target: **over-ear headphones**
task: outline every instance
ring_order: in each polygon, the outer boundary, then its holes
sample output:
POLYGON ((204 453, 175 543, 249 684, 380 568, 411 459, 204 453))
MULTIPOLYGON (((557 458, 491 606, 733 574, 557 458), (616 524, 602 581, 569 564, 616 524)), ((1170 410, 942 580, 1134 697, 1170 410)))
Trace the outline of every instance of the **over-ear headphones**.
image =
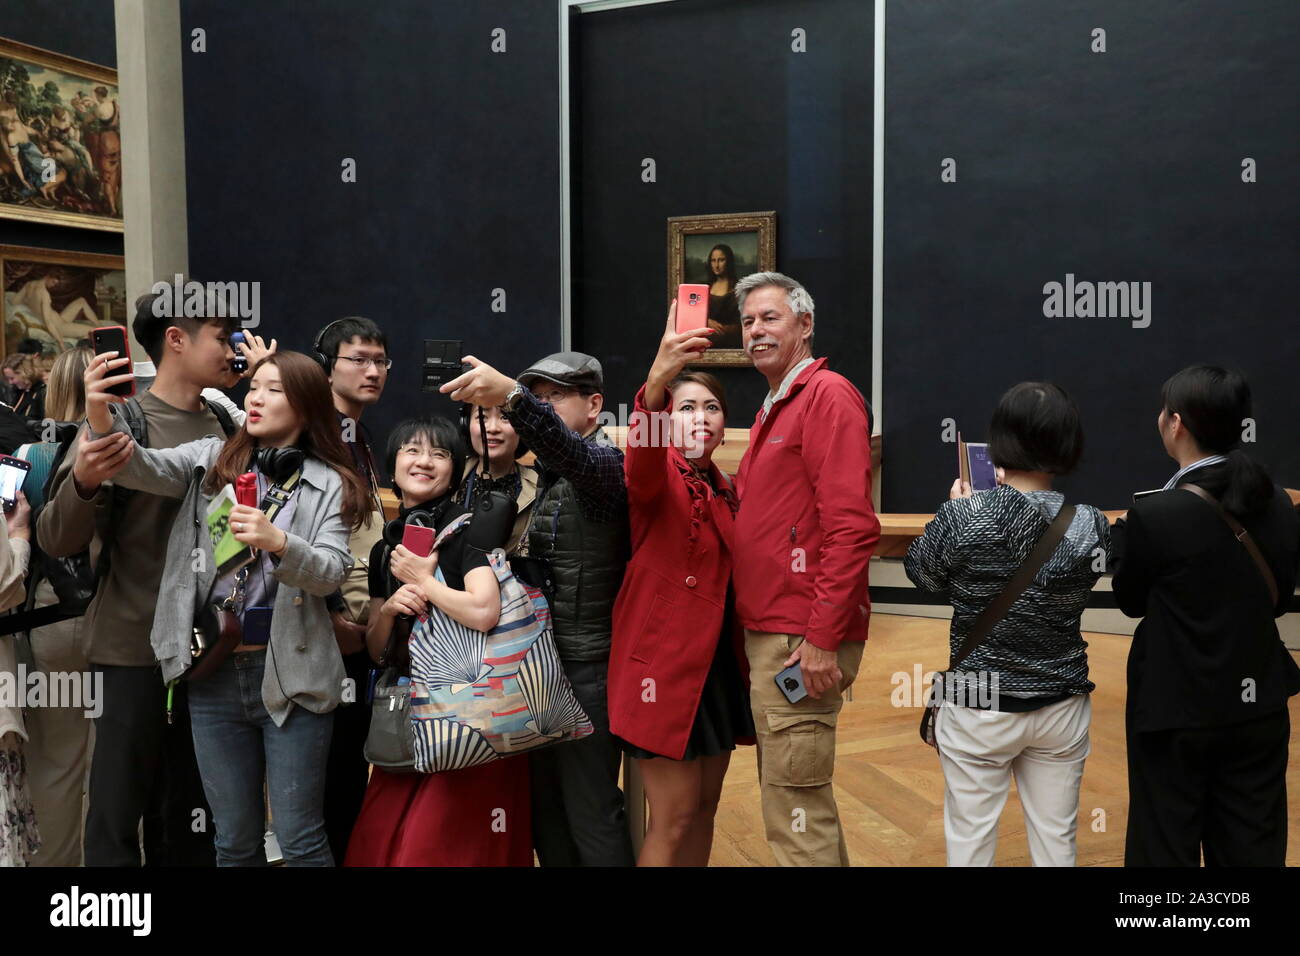
POLYGON ((294 447, 268 447, 255 449, 249 466, 255 464, 258 470, 267 477, 272 484, 281 484, 302 468, 305 458, 305 453, 302 449, 294 447))
POLYGON ((331 328, 354 317, 345 317, 340 319, 333 321, 320 330, 313 343, 312 350, 312 355, 328 376, 332 375, 332 366, 336 356, 326 355, 322 350, 322 340, 331 328))
POLYGON ((383 532, 383 539, 390 548, 394 548, 402 543, 404 529, 408 524, 420 527, 436 528, 436 521, 446 502, 445 501, 434 509, 416 508, 397 518, 389 521, 385 524, 383 532))

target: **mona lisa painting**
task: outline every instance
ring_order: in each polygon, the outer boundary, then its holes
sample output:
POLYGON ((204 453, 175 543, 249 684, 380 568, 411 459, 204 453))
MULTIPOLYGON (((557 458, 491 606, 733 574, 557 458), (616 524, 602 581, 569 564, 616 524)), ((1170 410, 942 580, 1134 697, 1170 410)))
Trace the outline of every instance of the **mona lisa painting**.
POLYGON ((749 273, 775 269, 775 211, 678 217, 668 219, 669 300, 675 299, 679 283, 696 283, 709 285, 708 323, 715 331, 714 344, 691 364, 703 365, 744 366, 750 362, 742 348, 739 308, 734 293, 736 282, 749 273))

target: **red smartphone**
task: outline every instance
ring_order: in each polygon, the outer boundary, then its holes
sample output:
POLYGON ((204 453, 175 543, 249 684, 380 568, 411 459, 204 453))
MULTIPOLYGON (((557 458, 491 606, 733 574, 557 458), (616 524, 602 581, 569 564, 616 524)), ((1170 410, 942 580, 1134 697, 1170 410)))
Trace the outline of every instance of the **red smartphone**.
POLYGON ((708 312, 709 286, 702 284, 681 284, 678 288, 676 320, 675 329, 680 334, 691 330, 708 328, 708 312))
POLYGON ((404 527, 402 545, 414 554, 420 557, 427 557, 432 553, 435 536, 434 528, 409 524, 404 527))
MULTIPOLYGON (((122 326, 107 326, 93 329, 91 334, 94 350, 96 355, 108 352, 118 352, 117 358, 130 358, 129 341, 126 328, 122 326)), ((123 397, 130 397, 137 393, 134 380, 116 385, 109 389, 109 393, 123 397)), ((128 361, 128 365, 108 370, 107 378, 133 371, 133 365, 128 361)))
POLYGON ((237 476, 235 484, 235 491, 236 499, 239 504, 251 507, 257 507, 258 503, 257 496, 257 475, 253 472, 245 472, 237 476))

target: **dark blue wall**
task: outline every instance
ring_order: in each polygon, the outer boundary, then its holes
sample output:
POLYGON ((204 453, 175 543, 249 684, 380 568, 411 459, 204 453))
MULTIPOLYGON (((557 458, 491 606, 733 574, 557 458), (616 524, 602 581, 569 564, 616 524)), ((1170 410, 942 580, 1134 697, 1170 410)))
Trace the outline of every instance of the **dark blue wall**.
POLYGON ((1206 362, 1238 366, 1253 385, 1258 442, 1247 446, 1285 485, 1300 486, 1300 392, 1296 392, 1295 285, 1300 254, 1300 150, 1296 106, 1300 98, 1300 6, 1292 0, 1176 0, 1063 2, 930 0, 889 4, 886 31, 884 510, 928 513, 943 499, 954 474, 956 450, 941 440, 941 420, 954 417, 966 437, 981 439, 1001 392, 1022 379, 1050 379, 1067 388, 1081 408, 1087 437, 1086 461, 1063 487, 1069 497, 1107 508, 1125 508, 1133 490, 1162 485, 1177 466, 1164 455, 1156 430, 1161 381, 1187 364, 1206 362), (1076 279, 1152 282, 1151 325, 1140 329, 1119 318, 1044 318, 1043 283, 1076 279), (940 162, 949 156, 958 162, 956 183, 940 182, 940 162), (1242 157, 1258 161, 1258 183, 1241 182, 1242 157), (1091 30, 1107 30, 1107 53, 1090 53, 1091 30))
POLYGON ((451 402, 418 392, 422 339, 464 339, 466 351, 513 373, 559 347, 558 35, 555 4, 538 0, 500 0, 491 4, 431 4, 425 0, 390 0, 364 5, 351 0, 270 0, 235 4, 214 0, 182 0, 190 258, 191 273, 205 280, 261 281, 262 329, 286 347, 307 351, 321 326, 348 313, 370 316, 387 330, 394 365, 384 399, 366 418, 378 438, 400 419, 421 410, 452 411, 451 402), (188 37, 199 26, 207 31, 207 53, 190 52, 188 37), (341 182, 341 161, 347 156, 357 161, 357 182, 341 182), (506 313, 491 312, 493 289, 506 289, 506 313), (492 30, 506 30, 506 53, 491 52, 492 30))
MULTIPOLYGON (((676 2, 584 15, 574 19, 575 155, 575 339, 605 362, 611 403, 630 403, 656 352, 667 308, 666 219, 674 216, 777 210, 776 267, 805 283, 816 302, 816 352, 870 396, 871 322, 873 4, 857 0, 680 0, 676 2), (656 182, 641 182, 641 163, 646 156, 656 161, 656 182), (792 51, 792 30, 805 30, 806 52, 792 51)), ((750 427, 769 385, 749 367, 714 369, 728 391, 730 427, 750 427)))

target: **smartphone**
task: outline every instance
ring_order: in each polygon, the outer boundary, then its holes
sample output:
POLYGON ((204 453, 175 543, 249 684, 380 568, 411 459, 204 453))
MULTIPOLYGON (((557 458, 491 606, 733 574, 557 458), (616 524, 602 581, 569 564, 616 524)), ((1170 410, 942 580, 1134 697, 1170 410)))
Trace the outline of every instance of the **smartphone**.
MULTIPOLYGON (((130 359, 129 340, 124 326, 106 326, 93 329, 91 333, 94 350, 97 355, 107 352, 117 352, 117 358, 130 359)), ((137 392, 134 380, 116 385, 109 389, 110 394, 125 397, 132 397, 137 392)), ((129 360, 127 365, 109 370, 107 378, 134 371, 133 365, 129 360)))
POLYGON ((0 501, 6 511, 12 510, 17 502, 18 492, 22 487, 31 468, 31 463, 22 459, 6 455, 0 455, 0 501))
POLYGON ((269 645, 273 607, 265 606, 253 606, 245 609, 242 620, 242 643, 252 646, 269 645))
POLYGON ((403 531, 402 545, 414 554, 420 557, 427 557, 432 553, 435 536, 434 529, 411 524, 406 524, 403 531))
POLYGON ((235 357, 231 363, 231 367, 234 372, 241 375, 247 371, 248 367, 248 361, 241 350, 246 342, 245 332, 237 331, 230 335, 230 344, 235 353, 235 357))
POLYGON ((709 286, 702 284, 682 284, 678 286, 676 321, 676 331, 680 333, 708 327, 708 312, 709 286))
POLYGON ((779 672, 774 679, 776 684, 788 701, 792 704, 797 703, 809 695, 804 685, 800 662, 796 662, 794 665, 779 672))

